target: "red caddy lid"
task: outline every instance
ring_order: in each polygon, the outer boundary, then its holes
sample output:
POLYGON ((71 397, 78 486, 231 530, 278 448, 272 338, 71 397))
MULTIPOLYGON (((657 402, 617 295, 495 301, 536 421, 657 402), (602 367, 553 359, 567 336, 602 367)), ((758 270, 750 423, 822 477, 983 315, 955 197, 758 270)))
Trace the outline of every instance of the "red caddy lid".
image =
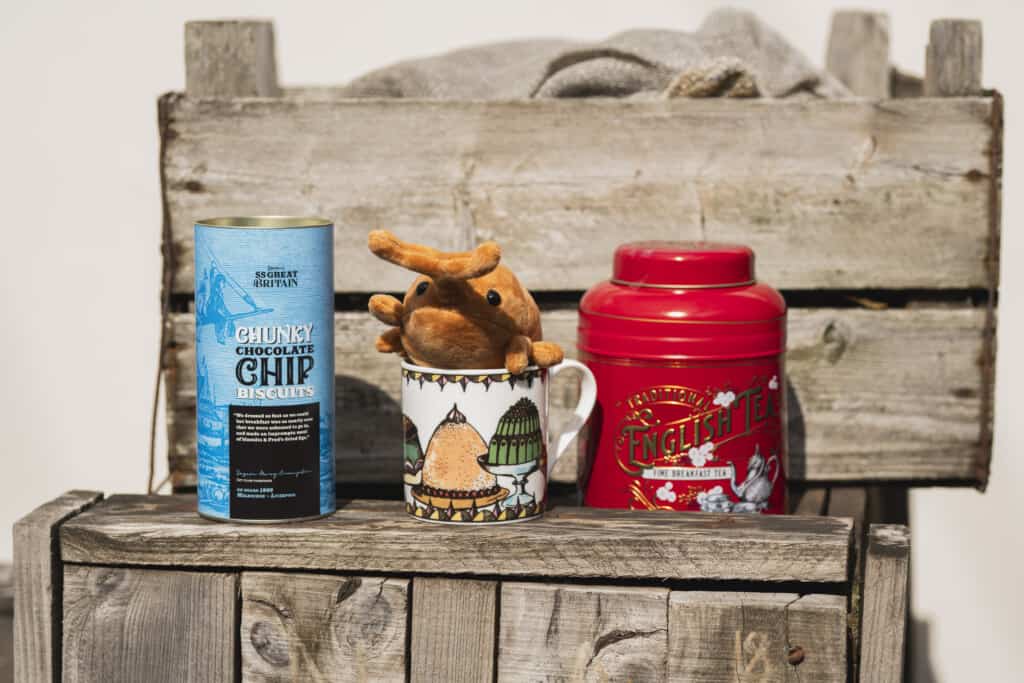
POLYGON ((754 284, 754 253, 750 248, 739 245, 703 242, 639 242, 622 245, 615 251, 612 282, 620 285, 666 288, 716 288, 754 284))
POLYGON ((647 360, 730 360, 775 355, 785 352, 785 301, 774 288, 754 281, 754 253, 746 246, 700 242, 641 242, 621 245, 615 252, 613 278, 594 287, 585 294, 580 304, 579 349, 590 354, 647 360))

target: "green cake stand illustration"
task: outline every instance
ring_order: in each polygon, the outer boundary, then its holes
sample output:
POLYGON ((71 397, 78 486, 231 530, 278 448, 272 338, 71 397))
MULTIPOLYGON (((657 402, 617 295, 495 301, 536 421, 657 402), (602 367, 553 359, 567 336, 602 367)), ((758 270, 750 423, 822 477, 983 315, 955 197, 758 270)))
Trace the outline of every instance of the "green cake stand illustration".
POLYGON ((527 491, 528 476, 540 468, 545 452, 540 416, 537 407, 525 396, 507 410, 500 420, 489 444, 488 452, 478 457, 478 461, 483 469, 496 476, 513 478, 516 491, 501 503, 504 508, 527 507, 536 503, 536 495, 527 491))

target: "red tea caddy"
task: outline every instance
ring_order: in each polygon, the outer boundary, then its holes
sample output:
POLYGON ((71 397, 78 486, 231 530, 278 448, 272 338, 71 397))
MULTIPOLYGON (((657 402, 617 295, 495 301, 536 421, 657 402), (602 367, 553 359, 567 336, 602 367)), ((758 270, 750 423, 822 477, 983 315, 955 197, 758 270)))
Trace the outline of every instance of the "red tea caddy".
POLYGON ((612 278, 590 289, 581 300, 578 334, 579 355, 597 377, 598 403, 582 443, 581 484, 585 505, 606 508, 694 510, 721 512, 785 513, 787 459, 784 366, 786 307, 780 292, 754 279, 754 252, 745 246, 699 242, 642 242, 622 245, 615 252, 612 278))

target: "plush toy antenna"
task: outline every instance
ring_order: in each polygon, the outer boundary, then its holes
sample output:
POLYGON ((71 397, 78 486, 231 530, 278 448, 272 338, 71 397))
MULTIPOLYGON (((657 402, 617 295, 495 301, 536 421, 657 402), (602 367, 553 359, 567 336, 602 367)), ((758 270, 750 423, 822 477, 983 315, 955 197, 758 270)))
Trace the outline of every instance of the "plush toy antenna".
POLYGON ((388 231, 382 230, 370 231, 368 242, 370 250, 380 258, 410 270, 437 279, 450 279, 465 280, 479 277, 493 271, 500 261, 500 249, 495 242, 484 242, 469 252, 444 252, 425 246, 404 242, 388 231))

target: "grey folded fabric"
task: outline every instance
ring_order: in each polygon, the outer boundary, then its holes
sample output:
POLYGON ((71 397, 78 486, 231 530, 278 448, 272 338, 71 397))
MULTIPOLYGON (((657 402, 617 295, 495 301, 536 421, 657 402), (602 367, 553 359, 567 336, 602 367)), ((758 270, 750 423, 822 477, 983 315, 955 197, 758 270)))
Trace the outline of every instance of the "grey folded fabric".
POLYGON ((553 39, 540 39, 498 43, 462 49, 432 57, 405 61, 367 73, 344 87, 346 96, 475 100, 590 97, 785 97, 799 94, 822 97, 838 97, 850 94, 836 79, 816 68, 778 33, 750 12, 726 9, 711 13, 696 32, 645 29, 625 31, 596 44, 553 39))

